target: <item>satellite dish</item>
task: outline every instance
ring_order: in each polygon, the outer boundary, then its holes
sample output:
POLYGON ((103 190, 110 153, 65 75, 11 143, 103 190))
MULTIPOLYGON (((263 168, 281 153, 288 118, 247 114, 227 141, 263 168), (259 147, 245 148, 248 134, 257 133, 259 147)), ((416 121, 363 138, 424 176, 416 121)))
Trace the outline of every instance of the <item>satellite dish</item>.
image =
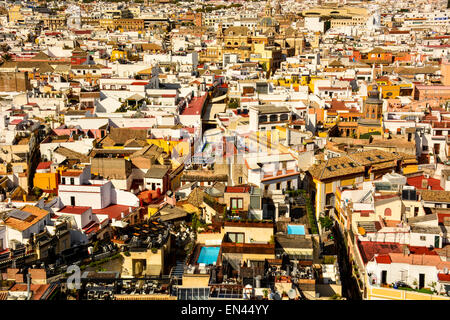
POLYGON ((296 290, 292 288, 287 292, 289 298, 291 299, 295 299, 297 295, 296 292, 296 290))

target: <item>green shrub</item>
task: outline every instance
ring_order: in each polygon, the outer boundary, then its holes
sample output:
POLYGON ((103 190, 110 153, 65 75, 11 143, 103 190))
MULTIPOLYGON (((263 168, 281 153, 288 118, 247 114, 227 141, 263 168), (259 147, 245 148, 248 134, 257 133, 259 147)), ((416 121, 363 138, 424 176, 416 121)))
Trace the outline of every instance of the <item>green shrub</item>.
POLYGON ((310 226, 312 235, 313 234, 318 234, 318 231, 317 224, 314 212, 309 195, 307 194, 305 190, 300 190, 301 195, 302 194, 306 201, 306 208, 310 226))
POLYGON ((324 264, 334 264, 336 260, 334 256, 324 256, 323 261, 324 264))
POLYGON ((326 216, 318 218, 321 225, 326 231, 330 230, 333 226, 333 222, 331 218, 327 216, 326 216))

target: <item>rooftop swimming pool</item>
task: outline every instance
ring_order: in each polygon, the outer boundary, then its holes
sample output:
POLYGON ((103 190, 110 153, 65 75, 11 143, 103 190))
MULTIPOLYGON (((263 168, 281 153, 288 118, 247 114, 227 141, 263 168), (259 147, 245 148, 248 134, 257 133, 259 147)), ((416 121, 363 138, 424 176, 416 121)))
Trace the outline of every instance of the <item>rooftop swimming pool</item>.
POLYGON ((297 235, 305 235, 305 226, 303 225, 288 225, 287 228, 287 232, 288 234, 297 235))
POLYGON ((203 263, 207 265, 208 265, 212 264, 216 262, 219 254, 220 248, 221 247, 202 247, 199 256, 197 260, 197 263, 203 263))

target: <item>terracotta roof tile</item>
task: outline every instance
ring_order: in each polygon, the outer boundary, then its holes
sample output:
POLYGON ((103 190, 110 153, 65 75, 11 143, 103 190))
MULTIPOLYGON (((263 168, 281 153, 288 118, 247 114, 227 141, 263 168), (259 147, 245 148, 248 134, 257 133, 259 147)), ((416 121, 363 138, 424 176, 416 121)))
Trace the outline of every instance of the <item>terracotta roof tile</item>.
POLYGON ((11 228, 19 231, 23 231, 29 228, 38 222, 46 217, 50 213, 47 211, 30 205, 26 205, 19 210, 27 212, 32 214, 24 220, 22 220, 17 218, 11 217, 6 218, 4 224, 11 228))

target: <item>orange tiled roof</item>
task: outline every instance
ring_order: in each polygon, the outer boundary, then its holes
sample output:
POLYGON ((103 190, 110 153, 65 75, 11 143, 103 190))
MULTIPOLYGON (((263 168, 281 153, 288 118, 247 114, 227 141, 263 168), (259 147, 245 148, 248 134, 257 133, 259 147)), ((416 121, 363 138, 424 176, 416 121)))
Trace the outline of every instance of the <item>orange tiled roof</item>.
POLYGON ((8 217, 5 221, 5 225, 11 228, 19 231, 23 231, 29 228, 47 216, 49 213, 48 211, 29 205, 27 205, 19 210, 31 213, 31 214, 27 219, 23 220, 18 219, 13 217, 8 217))

